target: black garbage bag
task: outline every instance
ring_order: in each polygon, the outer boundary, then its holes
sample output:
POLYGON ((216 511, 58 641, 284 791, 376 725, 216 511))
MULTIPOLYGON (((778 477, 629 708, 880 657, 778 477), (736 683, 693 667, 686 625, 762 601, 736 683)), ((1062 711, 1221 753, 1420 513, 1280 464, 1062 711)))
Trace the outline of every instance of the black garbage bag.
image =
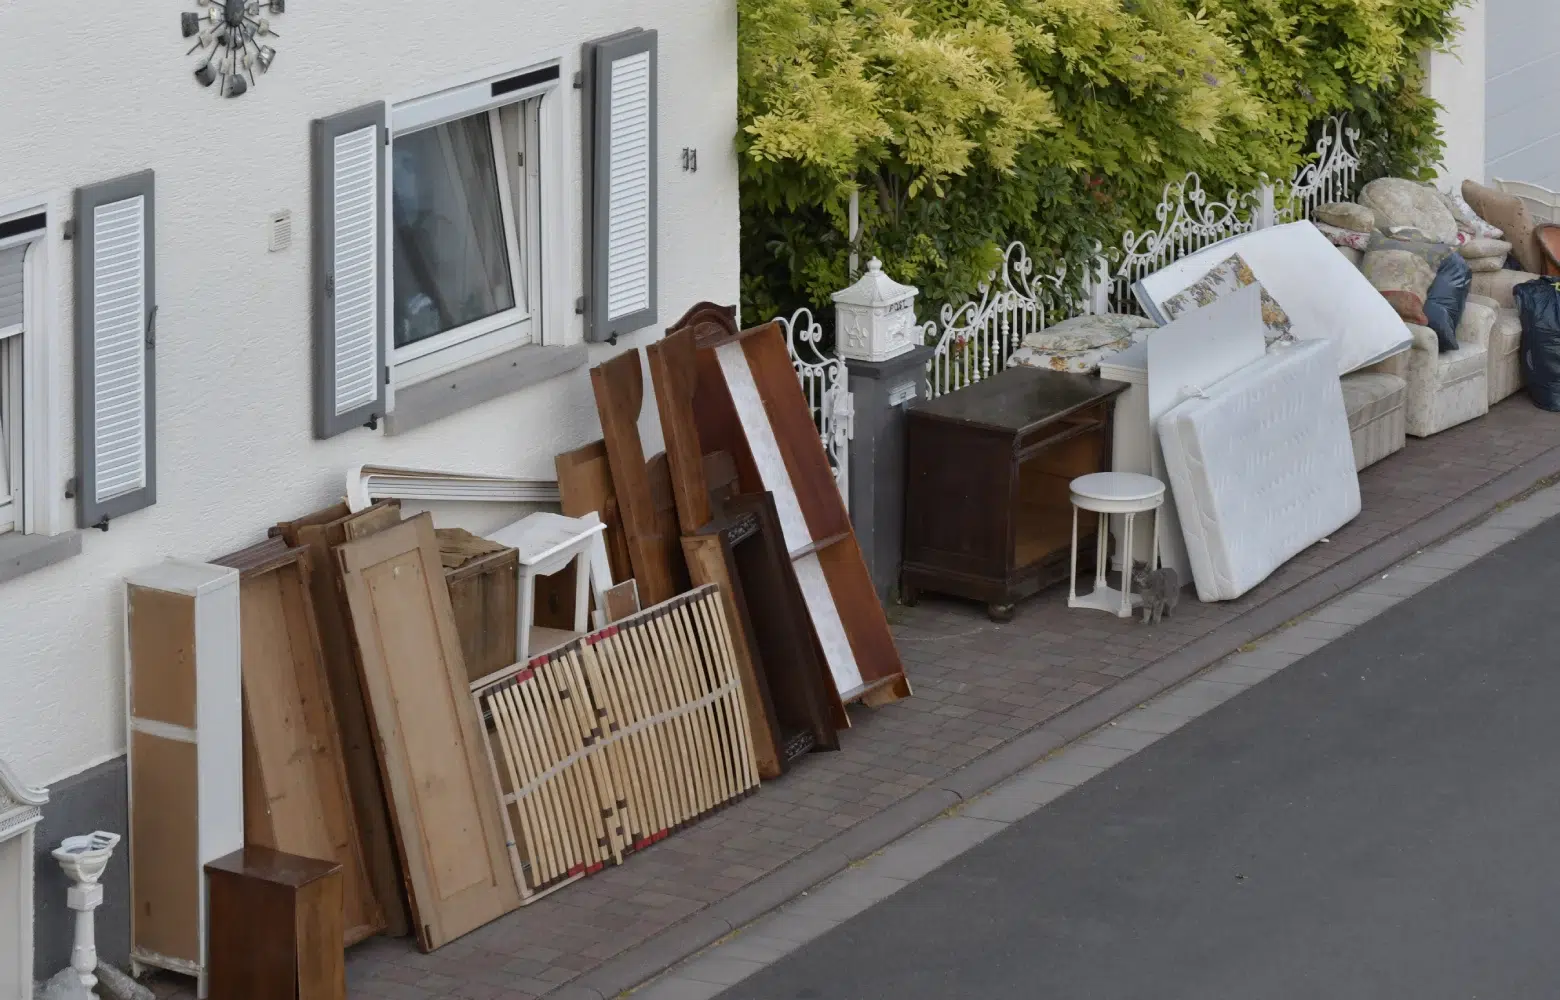
POLYGON ((1442 352, 1458 350, 1456 332, 1464 312, 1472 281, 1472 272, 1464 258, 1459 253, 1452 253, 1441 262, 1435 279, 1424 298, 1423 311, 1429 326, 1437 335, 1439 347, 1442 352))
POLYGON ((1560 412, 1560 282, 1553 278, 1541 278, 1517 285, 1512 292, 1520 314, 1522 331, 1521 346, 1522 362, 1529 395, 1535 405, 1545 410, 1560 412))

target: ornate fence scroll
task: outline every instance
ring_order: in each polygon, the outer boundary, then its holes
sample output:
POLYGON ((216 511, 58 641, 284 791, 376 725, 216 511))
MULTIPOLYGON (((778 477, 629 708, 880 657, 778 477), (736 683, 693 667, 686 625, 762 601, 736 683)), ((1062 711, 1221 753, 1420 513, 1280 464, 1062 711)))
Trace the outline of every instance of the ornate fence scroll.
POLYGON ((1111 266, 1113 278, 1109 296, 1112 311, 1136 313, 1141 312, 1130 290, 1133 283, 1179 259, 1216 242, 1252 231, 1257 226, 1264 201, 1261 190, 1239 194, 1231 189, 1222 201, 1210 201, 1196 172, 1190 172, 1182 180, 1166 184, 1162 200, 1156 209, 1158 228, 1140 233, 1132 229, 1125 233, 1111 266))
POLYGON ((838 357, 824 354, 820 348, 822 329, 808 308, 801 308, 787 318, 777 318, 785 333, 789 354, 800 381, 803 394, 818 430, 841 493, 849 506, 849 442, 853 428, 853 407, 845 362, 838 357))
POLYGON ((1046 329, 1049 311, 1058 320, 1088 311, 1084 303, 1067 301, 1065 274, 1037 275, 1027 249, 1020 241, 1008 245, 1002 264, 979 286, 978 297, 960 305, 944 304, 938 318, 923 324, 923 342, 936 348, 927 365, 928 399, 962 388, 1002 370, 1027 335, 1046 329))
POLYGON ((1311 212, 1322 203, 1352 200, 1360 162, 1358 151, 1359 130, 1346 127, 1346 120, 1339 115, 1326 123, 1315 150, 1315 160, 1301 167, 1290 184, 1278 191, 1277 222, 1289 222, 1309 218, 1311 212))

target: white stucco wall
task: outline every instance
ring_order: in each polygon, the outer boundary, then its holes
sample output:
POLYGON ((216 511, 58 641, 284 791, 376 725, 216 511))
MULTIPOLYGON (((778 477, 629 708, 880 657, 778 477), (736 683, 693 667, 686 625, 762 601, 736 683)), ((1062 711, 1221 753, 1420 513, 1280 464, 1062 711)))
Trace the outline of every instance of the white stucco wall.
MULTIPOLYGON (((1438 118, 1446 144, 1439 170, 1440 187, 1449 188, 1469 178, 1481 182, 1485 179, 1486 120, 1486 25, 1485 0, 1470 0, 1455 11, 1463 27, 1450 53, 1427 53, 1428 73, 1426 88, 1429 94, 1443 106, 1438 118)), ((1497 0, 1509 4, 1518 0, 1497 0)), ((1536 0, 1545 4, 1552 0, 1536 0)))
POLYGON ((1554 189, 1560 188, 1560 112, 1555 108, 1556 81, 1560 74, 1560 3, 1555 0, 1491 0, 1487 38, 1488 45, 1486 106, 1487 122, 1486 170, 1491 178, 1527 182, 1554 189))
MULTIPOLYGON (((41 786, 123 752, 120 579, 127 570, 170 557, 206 559, 261 539, 267 526, 337 499, 346 466, 366 462, 551 477, 554 454, 600 436, 585 369, 394 438, 361 429, 321 443, 310 436, 309 122, 366 103, 433 91, 486 70, 518 69, 555 56, 563 59, 560 99, 569 102, 566 186, 570 254, 545 266, 568 268, 574 296, 580 289, 579 95, 569 87, 583 42, 636 26, 660 31, 660 324, 629 339, 641 345, 698 299, 735 303, 738 290, 734 3, 729 0, 503 0, 295 2, 277 19, 277 63, 249 94, 231 101, 195 84, 177 16, 196 4, 100 4, 86 10, 59 0, 4 0, 0 13, 0 205, 39 196, 50 209, 52 384, 60 421, 54 450, 61 490, 73 467, 70 245, 60 238, 73 188, 146 168, 156 170, 158 504, 86 535, 83 555, 0 586, 0 750, 26 781, 41 786), (266 217, 284 207, 293 211, 298 234, 287 252, 267 253, 266 217), (685 145, 699 149, 697 173, 682 172, 678 156, 685 145)), ((660 446, 649 396, 643 422, 648 452, 660 446)), ((630 345, 592 347, 592 364, 630 345)), ((73 507, 61 498, 60 517, 72 524, 73 507)))

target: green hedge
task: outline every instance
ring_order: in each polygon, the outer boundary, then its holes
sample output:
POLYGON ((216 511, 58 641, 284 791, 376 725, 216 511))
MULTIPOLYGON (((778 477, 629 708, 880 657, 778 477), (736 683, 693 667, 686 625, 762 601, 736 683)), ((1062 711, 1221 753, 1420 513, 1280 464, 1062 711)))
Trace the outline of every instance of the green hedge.
POLYGON ((1343 111, 1360 131, 1365 177, 1422 174, 1441 152, 1433 102, 1421 94, 1420 54, 1455 35, 1457 0, 738 0, 742 292, 744 316, 754 319, 825 304, 847 280, 849 193, 860 189, 861 252, 880 256, 896 279, 920 286, 926 303, 963 299, 985 277, 1008 240, 1024 240, 1041 267, 1084 265, 1097 244, 1114 245, 1124 228, 1150 226, 1165 183, 1196 169, 1210 192, 1253 189, 1264 177, 1287 178, 1304 161, 1322 121, 1343 111))

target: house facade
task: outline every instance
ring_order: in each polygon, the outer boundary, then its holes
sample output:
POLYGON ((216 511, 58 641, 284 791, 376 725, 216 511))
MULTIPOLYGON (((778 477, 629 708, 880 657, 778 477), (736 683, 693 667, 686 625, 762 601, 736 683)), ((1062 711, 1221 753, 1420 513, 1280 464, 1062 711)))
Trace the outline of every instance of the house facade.
MULTIPOLYGON (((0 160, 0 756, 28 786, 50 789, 37 834, 36 970, 42 979, 68 964, 71 928, 61 876, 46 852, 67 834, 125 829, 123 575, 168 558, 207 560, 262 539, 268 526, 339 500, 348 468, 365 463, 551 479, 554 455, 600 437, 588 366, 653 339, 695 300, 738 300, 735 8, 728 0, 584 0, 569 4, 483 0, 431 5, 299 0, 180 0, 160 8, 122 4, 84 12, 50 0, 0 2, 0 133, 14 139, 0 160)), ((97 918, 101 956, 119 962, 127 955, 127 887, 122 856, 104 878, 108 899, 97 918)), ((497 505, 440 513, 475 531, 512 521, 522 510, 497 505)), ((653 403, 641 415, 647 450, 660 447, 653 403)), ((21 903, 0 898, 0 928, 21 903)))

